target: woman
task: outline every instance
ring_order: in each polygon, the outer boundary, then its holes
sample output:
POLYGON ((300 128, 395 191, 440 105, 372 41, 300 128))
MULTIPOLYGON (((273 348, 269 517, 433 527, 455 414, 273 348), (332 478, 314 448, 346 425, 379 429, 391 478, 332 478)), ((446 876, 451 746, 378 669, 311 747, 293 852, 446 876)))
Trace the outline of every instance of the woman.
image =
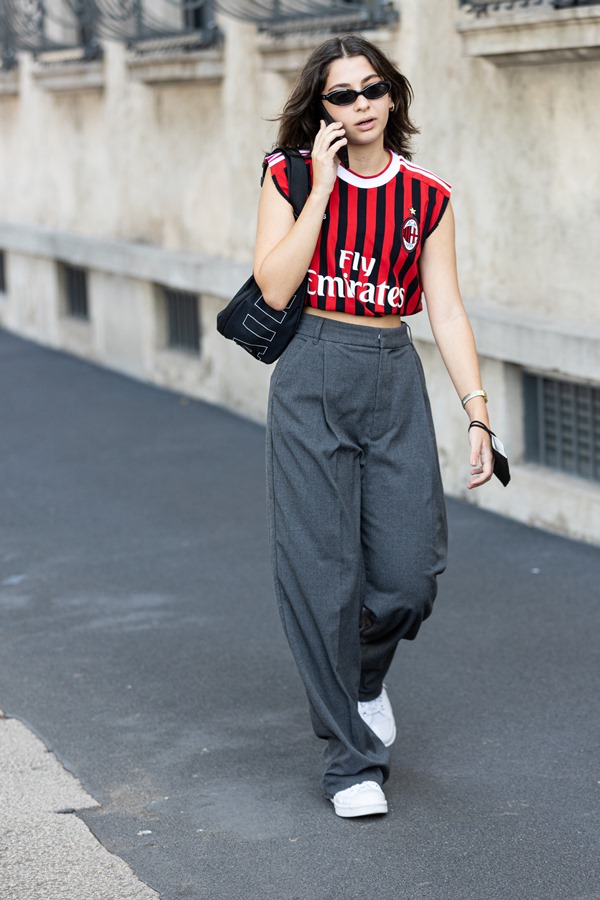
MULTIPOLYGON (((357 35, 329 39, 312 53, 281 115, 278 145, 304 149, 313 187, 301 215, 294 220, 283 156, 270 155, 259 208, 254 274, 268 305, 282 311, 309 270, 306 308, 296 335, 280 359, 272 377, 268 411, 267 459, 270 529, 276 593, 284 627, 307 692, 314 732, 326 742, 323 788, 339 816, 348 817, 388 812, 382 786, 389 774, 389 748, 397 732, 384 681, 400 638, 413 639, 433 607, 437 579, 446 562, 446 516, 432 420, 421 366, 404 319, 420 310, 423 290, 435 340, 467 415, 489 425, 473 335, 461 299, 457 282, 450 188, 443 180, 410 162, 409 139, 416 131, 407 114, 413 91, 405 78, 377 48, 357 35), (347 169, 339 163, 345 147, 349 156, 347 169)), ((478 427, 470 430, 470 489, 485 483, 492 476, 493 457, 488 434, 478 427)))

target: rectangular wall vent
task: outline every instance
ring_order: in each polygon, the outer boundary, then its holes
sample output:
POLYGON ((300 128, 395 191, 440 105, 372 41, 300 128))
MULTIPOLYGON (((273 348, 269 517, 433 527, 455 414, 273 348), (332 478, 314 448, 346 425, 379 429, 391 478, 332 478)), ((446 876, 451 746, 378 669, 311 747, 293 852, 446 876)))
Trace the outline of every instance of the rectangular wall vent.
POLYGON ((63 266, 64 280, 65 302, 67 315, 82 320, 90 320, 89 312, 87 282, 87 271, 83 268, 64 263, 63 266))
POLYGON ((167 329, 167 343, 170 348, 182 350, 196 354, 200 354, 200 335, 199 300, 196 294, 164 287, 164 292, 166 307, 167 329))
POLYGON ((600 481, 600 387, 524 373, 526 460, 591 480, 600 481))

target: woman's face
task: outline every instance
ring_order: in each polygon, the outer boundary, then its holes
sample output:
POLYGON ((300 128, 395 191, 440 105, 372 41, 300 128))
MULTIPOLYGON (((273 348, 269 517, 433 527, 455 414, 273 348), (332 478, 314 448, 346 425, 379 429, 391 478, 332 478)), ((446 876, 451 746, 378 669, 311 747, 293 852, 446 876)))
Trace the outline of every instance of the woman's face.
MULTIPOLYGON (((383 135, 388 119, 392 103, 389 93, 375 100, 369 100, 363 95, 359 95, 354 102, 346 106, 335 105, 325 100, 321 101, 334 120, 343 123, 349 144, 366 145, 378 141, 383 142, 383 135)), ((325 95, 340 88, 360 90, 382 79, 365 56, 357 56, 348 58, 339 58, 331 63, 323 92, 325 95)))

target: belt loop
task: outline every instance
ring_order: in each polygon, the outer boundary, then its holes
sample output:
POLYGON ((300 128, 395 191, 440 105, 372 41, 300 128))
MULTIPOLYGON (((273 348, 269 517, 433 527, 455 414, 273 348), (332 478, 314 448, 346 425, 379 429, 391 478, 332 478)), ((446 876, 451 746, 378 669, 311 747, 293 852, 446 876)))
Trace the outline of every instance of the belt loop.
POLYGON ((320 337, 321 330, 325 321, 325 317, 320 316, 316 316, 313 318, 317 319, 316 325, 313 336, 313 343, 318 344, 320 337))

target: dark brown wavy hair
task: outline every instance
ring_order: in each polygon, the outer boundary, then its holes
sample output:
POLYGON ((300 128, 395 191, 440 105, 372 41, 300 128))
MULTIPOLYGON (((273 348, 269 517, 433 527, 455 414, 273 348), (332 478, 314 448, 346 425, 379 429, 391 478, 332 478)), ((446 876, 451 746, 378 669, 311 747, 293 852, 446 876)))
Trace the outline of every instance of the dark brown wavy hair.
POLYGON ((392 82, 391 99, 395 108, 390 113, 384 134, 384 145, 411 160, 410 138, 419 131, 412 123, 409 117, 409 107, 413 97, 411 85, 387 56, 377 47, 359 35, 349 34, 329 39, 314 50, 305 65, 280 116, 277 146, 311 149, 315 136, 319 129, 322 116, 320 105, 331 63, 337 59, 363 56, 367 58, 380 78, 392 82))

